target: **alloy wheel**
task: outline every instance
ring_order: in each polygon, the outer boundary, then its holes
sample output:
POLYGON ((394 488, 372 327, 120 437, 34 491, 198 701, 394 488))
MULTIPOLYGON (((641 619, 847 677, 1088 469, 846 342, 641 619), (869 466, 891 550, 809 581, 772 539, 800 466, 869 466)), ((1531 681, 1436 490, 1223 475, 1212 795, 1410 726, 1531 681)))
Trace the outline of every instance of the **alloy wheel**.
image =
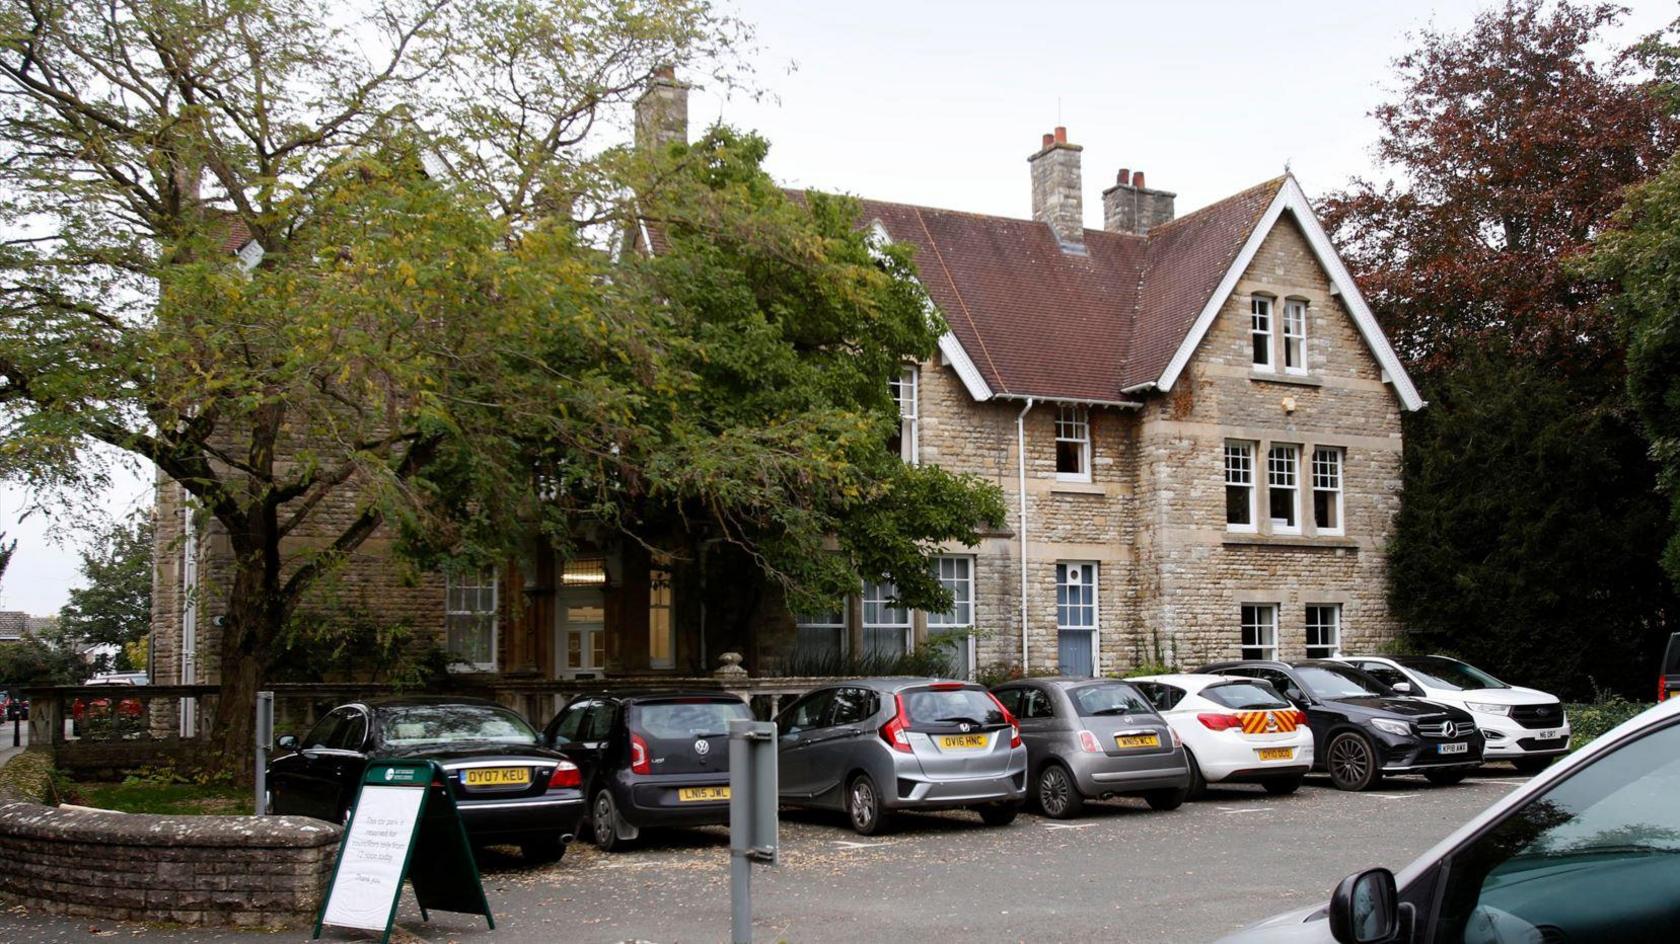
POLYGON ((1331 775, 1337 786, 1346 789, 1362 789, 1371 777, 1372 758, 1369 746, 1358 735, 1343 735, 1333 743, 1330 750, 1329 765, 1331 775))
POLYGON ((1040 803, 1046 814, 1057 819, 1067 812, 1071 790, 1067 776, 1059 766, 1052 765, 1046 767, 1040 778, 1039 789, 1039 797, 1040 803))
POLYGON ((866 777, 859 777, 853 782, 850 794, 850 814, 855 828, 860 832, 866 832, 873 826, 876 815, 876 799, 873 783, 866 777))

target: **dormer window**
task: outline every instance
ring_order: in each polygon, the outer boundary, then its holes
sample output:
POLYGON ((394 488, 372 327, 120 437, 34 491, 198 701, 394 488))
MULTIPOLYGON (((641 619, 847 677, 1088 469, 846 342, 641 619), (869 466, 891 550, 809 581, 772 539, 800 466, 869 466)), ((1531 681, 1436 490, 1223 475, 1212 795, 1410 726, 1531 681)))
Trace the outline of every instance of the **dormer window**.
POLYGON ((1056 422, 1056 476, 1058 481, 1091 482, 1091 451, 1090 432, 1087 407, 1079 406, 1061 406, 1058 412, 1056 422))
POLYGON ((1283 321, 1282 346, 1283 365, 1286 372, 1294 374, 1305 374, 1307 370, 1305 351, 1307 316, 1307 305, 1305 301, 1297 300, 1285 301, 1283 321))
POLYGON ((1256 295, 1251 298, 1251 330, 1252 364, 1255 370, 1273 371, 1272 342, 1273 301, 1270 297, 1256 295))

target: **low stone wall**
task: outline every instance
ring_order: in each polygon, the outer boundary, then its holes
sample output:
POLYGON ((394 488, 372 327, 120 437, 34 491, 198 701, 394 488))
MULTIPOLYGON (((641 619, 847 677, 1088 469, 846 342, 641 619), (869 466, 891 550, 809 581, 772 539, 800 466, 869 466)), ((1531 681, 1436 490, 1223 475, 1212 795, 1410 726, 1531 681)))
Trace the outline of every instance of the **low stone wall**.
POLYGON ((0 807, 0 890, 26 904, 56 914, 187 924, 279 927, 312 923, 329 882, 340 833, 338 826, 304 817, 167 816, 60 808, 12 801, 0 807))

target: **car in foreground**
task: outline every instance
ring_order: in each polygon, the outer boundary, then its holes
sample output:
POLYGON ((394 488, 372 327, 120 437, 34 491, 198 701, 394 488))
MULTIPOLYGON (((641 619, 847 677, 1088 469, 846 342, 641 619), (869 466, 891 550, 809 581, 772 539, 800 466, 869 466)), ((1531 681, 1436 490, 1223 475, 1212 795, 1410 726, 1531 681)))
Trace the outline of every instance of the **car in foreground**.
POLYGON ((720 692, 677 692, 599 693, 576 696, 555 715, 543 732, 543 742, 578 766, 589 803, 588 821, 595 845, 609 852, 637 839, 644 828, 727 825, 730 805, 728 724, 732 720, 752 720, 751 710, 741 698, 720 692))
POLYGON ((1315 766, 1327 772, 1336 788, 1356 792, 1374 787, 1388 774, 1421 774, 1438 786, 1457 783, 1482 762, 1483 740, 1470 715, 1461 709, 1397 695, 1382 682, 1342 662, 1330 660, 1240 661, 1206 665, 1195 674, 1217 674, 1263 680, 1304 712, 1313 733, 1315 766))
POLYGON ((896 810, 974 809, 988 826, 1012 823, 1026 797, 1027 754, 1016 719, 982 686, 969 682, 916 678, 854 679, 809 691, 777 716, 780 797, 783 804, 844 811, 857 834, 874 835, 890 828, 896 810))
POLYGON ((538 734, 523 717, 493 702, 465 698, 413 697, 343 705, 326 714, 302 739, 288 735, 276 741, 281 753, 267 765, 268 807, 271 813, 304 815, 339 823, 346 822, 369 759, 432 759, 440 764, 470 840, 478 845, 517 844, 527 859, 549 861, 560 858, 575 834, 585 808, 579 768, 561 754, 540 745, 538 734))
POLYGON ((1669 639, 1659 674, 1657 697, 1658 702, 1664 701, 1680 692, 1680 633, 1673 633, 1669 639))
POLYGON ((1154 810, 1175 810, 1187 797, 1191 774, 1178 736, 1132 684, 1105 678, 1027 678, 996 686, 991 693, 1017 719, 1027 752, 1032 796, 1046 816, 1066 819, 1082 812, 1086 800, 1128 796, 1142 797, 1154 810))
POLYGON ((1561 702, 1555 696, 1533 689, 1512 686, 1467 663, 1442 655, 1385 657, 1343 656, 1343 660, 1375 677, 1400 694, 1415 696, 1468 711, 1485 737, 1484 760, 1509 761, 1521 772, 1533 773, 1543 769, 1569 749, 1571 730, 1561 702))
POLYGON ((1499 944, 1655 944, 1673 941, 1680 922, 1680 779, 1680 699, 1668 699, 1615 728, 1493 804, 1397 874, 1378 867, 1349 876, 1337 886, 1328 903, 1282 914, 1220 940, 1219 944, 1499 944))
POLYGON ((1209 783, 1257 783, 1274 796, 1294 793, 1312 768, 1314 757, 1313 734, 1305 714, 1266 683, 1220 675, 1170 674, 1127 679, 1146 697, 1182 740, 1190 773, 1190 797, 1201 795, 1209 783))

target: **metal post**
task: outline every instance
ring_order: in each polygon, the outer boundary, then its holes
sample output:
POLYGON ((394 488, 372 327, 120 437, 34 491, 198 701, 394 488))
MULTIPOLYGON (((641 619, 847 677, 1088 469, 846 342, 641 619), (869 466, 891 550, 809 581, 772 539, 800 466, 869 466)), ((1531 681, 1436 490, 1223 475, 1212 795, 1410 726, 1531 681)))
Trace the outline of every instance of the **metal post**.
POLYGON ((13 740, 13 747, 19 747, 21 743, 20 729, 21 725, 21 711, 12 711, 12 720, 14 721, 13 740))
POLYGON ((255 738, 254 804, 256 815, 261 816, 268 814, 266 799, 266 768, 268 751, 273 741, 274 695, 273 691, 258 691, 256 700, 255 738))
POLYGON ((777 813, 779 802, 777 768, 777 730, 774 723, 736 720, 729 723, 730 755, 730 872, 732 929, 731 944, 752 944, 751 868, 754 861, 773 865, 777 863, 779 843, 777 813))

